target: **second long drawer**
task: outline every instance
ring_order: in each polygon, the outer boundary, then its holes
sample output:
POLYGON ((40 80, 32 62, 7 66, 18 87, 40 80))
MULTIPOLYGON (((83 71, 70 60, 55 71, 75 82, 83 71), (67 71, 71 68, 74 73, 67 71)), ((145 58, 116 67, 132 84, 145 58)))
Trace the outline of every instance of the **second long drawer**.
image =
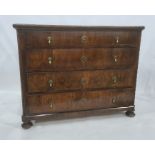
POLYGON ((134 70, 130 69, 126 70, 107 70, 87 71, 81 71, 63 72, 59 72, 39 73, 31 73, 27 74, 27 85, 28 93, 42 92, 59 91, 72 90, 91 89, 113 88, 127 88, 134 87, 135 85, 135 81, 136 75, 134 70))
POLYGON ((138 59, 138 53, 136 48, 99 48, 93 49, 95 48, 90 48, 88 49, 37 49, 29 50, 27 51, 26 62, 26 68, 28 72, 37 71, 61 71, 68 70, 66 71, 77 70, 98 69, 118 69, 134 67, 137 63, 136 63, 138 59))

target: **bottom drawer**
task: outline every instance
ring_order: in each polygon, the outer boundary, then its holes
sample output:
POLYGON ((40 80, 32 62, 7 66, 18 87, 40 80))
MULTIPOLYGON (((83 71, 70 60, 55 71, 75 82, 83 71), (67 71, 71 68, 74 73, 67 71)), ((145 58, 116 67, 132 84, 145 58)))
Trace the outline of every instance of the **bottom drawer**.
POLYGON ((76 111, 93 109, 106 108, 125 107, 132 105, 133 105, 134 101, 134 90, 132 89, 124 89, 122 90, 99 90, 95 91, 77 92, 54 93, 42 95, 31 95, 27 96, 27 103, 26 107, 29 114, 39 114, 55 112, 63 112, 76 111))

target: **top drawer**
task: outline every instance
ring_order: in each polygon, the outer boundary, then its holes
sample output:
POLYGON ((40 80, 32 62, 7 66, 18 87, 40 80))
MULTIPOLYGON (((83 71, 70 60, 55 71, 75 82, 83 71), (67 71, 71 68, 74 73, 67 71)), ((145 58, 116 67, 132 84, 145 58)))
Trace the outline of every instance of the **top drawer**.
POLYGON ((139 38, 138 32, 136 31, 114 31, 110 30, 108 31, 27 31, 26 40, 26 44, 28 48, 71 48, 76 47, 74 48, 81 47, 101 47, 128 46, 134 47, 138 46, 139 38))

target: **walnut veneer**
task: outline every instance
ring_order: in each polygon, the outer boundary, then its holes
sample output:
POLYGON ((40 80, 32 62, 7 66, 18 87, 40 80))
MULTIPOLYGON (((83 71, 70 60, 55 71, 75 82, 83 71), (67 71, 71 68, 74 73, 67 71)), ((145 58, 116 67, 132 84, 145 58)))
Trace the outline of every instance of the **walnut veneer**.
POLYGON ((122 27, 86 26, 81 26, 29 25, 14 24, 13 27, 17 29, 17 34, 19 50, 19 56, 21 80, 22 91, 23 113, 22 119, 23 123, 21 127, 26 128, 32 126, 31 120, 46 120, 46 118, 60 119, 74 117, 80 117, 92 115, 99 115, 107 111, 126 111, 127 116, 134 116, 134 104, 139 52, 140 48, 141 32, 145 27, 122 27))

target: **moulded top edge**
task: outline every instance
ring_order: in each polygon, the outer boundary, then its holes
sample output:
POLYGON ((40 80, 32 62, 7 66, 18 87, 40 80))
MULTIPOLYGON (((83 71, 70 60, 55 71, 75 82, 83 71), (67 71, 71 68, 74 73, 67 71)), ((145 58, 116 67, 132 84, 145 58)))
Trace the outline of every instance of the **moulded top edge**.
POLYGON ((43 30, 41 29, 50 30, 103 30, 107 29, 114 30, 142 30, 146 27, 142 26, 87 26, 71 25, 43 25, 27 24, 13 24, 13 27, 18 30, 19 29, 26 29, 30 30, 28 29, 43 30))

